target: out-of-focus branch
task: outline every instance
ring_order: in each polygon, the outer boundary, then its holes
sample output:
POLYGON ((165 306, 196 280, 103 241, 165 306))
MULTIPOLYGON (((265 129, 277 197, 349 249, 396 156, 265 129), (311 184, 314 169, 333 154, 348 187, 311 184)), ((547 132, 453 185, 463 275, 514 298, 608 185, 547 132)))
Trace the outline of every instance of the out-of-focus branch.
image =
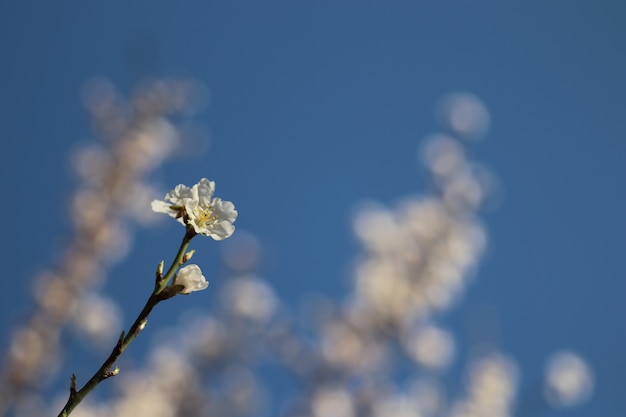
POLYGON ((83 149, 74 156, 74 164, 79 180, 76 191, 71 200, 72 234, 57 265, 39 274, 34 281, 34 307, 25 320, 16 327, 9 341, 10 345, 0 372, 0 414, 4 415, 8 409, 28 392, 34 392, 58 368, 61 333, 72 317, 79 300, 106 277, 107 265, 122 258, 130 247, 130 224, 145 220, 139 209, 145 210, 153 193, 148 176, 180 148, 181 137, 177 129, 166 119, 169 114, 188 113, 197 91, 195 83, 188 81, 158 81, 147 83, 129 100, 124 100, 107 80, 98 79, 87 84, 84 93, 85 105, 91 116, 94 130, 101 142, 83 149))

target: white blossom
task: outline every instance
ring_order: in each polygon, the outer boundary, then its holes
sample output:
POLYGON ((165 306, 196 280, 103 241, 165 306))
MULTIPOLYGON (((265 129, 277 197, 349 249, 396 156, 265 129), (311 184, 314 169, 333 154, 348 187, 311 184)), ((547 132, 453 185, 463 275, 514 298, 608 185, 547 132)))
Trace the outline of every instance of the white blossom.
POLYGON ((159 213, 165 213, 176 219, 183 225, 191 225, 197 233, 211 237, 216 240, 222 240, 231 236, 235 229, 233 223, 236 219, 238 214, 232 202, 224 201, 219 198, 213 198, 215 183, 203 177, 199 182, 190 188, 182 184, 178 185, 164 196, 164 201, 155 199, 152 203, 152 210, 159 213))
POLYGON ((579 405, 589 398, 593 390, 594 380, 593 372, 590 367, 578 354, 568 351, 559 351, 550 358, 546 366, 546 379, 544 387, 544 393, 548 401, 555 406, 560 407, 579 405))
POLYGON ((194 291, 202 290, 208 288, 208 282, 202 274, 202 272, 199 266, 195 264, 191 264, 180 269, 177 274, 174 281, 174 285, 182 285, 184 288, 179 292, 182 294, 188 294, 194 291))

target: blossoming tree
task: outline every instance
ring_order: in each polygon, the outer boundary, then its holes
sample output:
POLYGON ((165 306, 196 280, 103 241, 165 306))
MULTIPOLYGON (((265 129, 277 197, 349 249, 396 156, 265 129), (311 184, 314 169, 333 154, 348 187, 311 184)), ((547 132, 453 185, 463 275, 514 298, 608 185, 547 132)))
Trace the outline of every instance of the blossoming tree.
MULTIPOLYGON (((85 299, 92 285, 87 279, 105 252, 106 231, 122 230, 118 207, 124 203, 120 196, 134 193, 139 212, 151 205, 154 212, 172 217, 184 227, 183 239, 167 270, 161 260, 144 306, 128 330, 121 333, 107 358, 79 389, 77 376, 72 375, 68 397, 58 415, 140 417, 208 416, 233 417, 277 414, 268 410, 270 388, 265 374, 268 364, 294 380, 292 393, 275 408, 282 416, 339 417, 506 417, 523 410, 525 398, 519 396, 519 370, 513 358, 495 347, 469 358, 466 390, 450 396, 442 379, 457 350, 454 334, 436 322, 435 316, 449 311, 478 265, 489 237, 480 219, 480 211, 490 192, 494 177, 469 158, 464 139, 485 133, 489 112, 474 95, 452 95, 443 100, 448 131, 427 139, 420 155, 433 184, 433 191, 403 199, 398 205, 364 204, 356 211, 352 227, 360 246, 348 295, 339 299, 315 297, 307 322, 302 323, 256 270, 263 246, 252 234, 234 228, 238 213, 233 203, 214 197, 215 183, 203 177, 191 187, 181 184, 150 204, 142 177, 164 160, 177 130, 166 114, 179 109, 190 84, 155 84, 152 90, 127 103, 114 105, 109 93, 106 103, 92 103, 93 114, 104 136, 118 138, 107 142, 112 149, 84 151, 77 165, 87 184, 76 199, 76 243, 69 246, 66 264, 58 271, 51 271, 43 283, 47 295, 15 336, 1 376, 0 412, 30 397, 54 360, 63 327, 70 325, 76 300, 85 299), (158 304, 173 297, 207 289, 209 284, 198 264, 188 264, 195 251, 188 248, 195 236, 207 236, 219 242, 235 235, 223 244, 223 260, 228 276, 223 286, 211 286, 223 302, 177 329, 172 346, 162 341, 148 353, 146 369, 120 371, 116 362, 147 325, 149 315, 158 304), (89 401, 89 394, 102 382, 113 377, 120 390, 105 401, 89 401), (37 351, 33 339, 54 349, 37 351)), ((556 353, 549 363, 540 410, 557 405, 575 405, 590 395, 594 374, 579 356, 566 351, 556 353)), ((48 406, 15 416, 51 414, 48 406)))

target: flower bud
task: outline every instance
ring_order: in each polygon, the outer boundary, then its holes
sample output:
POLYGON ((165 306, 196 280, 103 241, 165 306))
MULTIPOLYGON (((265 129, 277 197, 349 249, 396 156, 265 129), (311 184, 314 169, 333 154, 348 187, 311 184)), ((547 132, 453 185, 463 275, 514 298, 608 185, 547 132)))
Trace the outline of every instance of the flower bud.
POLYGON ((181 265, 186 263, 187 262, 191 259, 195 252, 195 250, 191 250, 186 253, 185 254, 182 259, 181 261, 181 265))
POLYGON ((199 266, 195 264, 191 264, 180 269, 175 277, 173 285, 178 285, 184 287, 178 292, 182 294, 188 294, 194 291, 202 290, 208 288, 208 282, 202 274, 202 272, 199 266))
POLYGON ((157 280, 158 280, 162 279, 163 275, 164 263, 163 259, 158 265, 157 267, 156 274, 157 280))
POLYGON ((143 330, 146 326, 148 321, 147 318, 144 318, 140 323, 138 327, 138 331, 143 331, 143 330))

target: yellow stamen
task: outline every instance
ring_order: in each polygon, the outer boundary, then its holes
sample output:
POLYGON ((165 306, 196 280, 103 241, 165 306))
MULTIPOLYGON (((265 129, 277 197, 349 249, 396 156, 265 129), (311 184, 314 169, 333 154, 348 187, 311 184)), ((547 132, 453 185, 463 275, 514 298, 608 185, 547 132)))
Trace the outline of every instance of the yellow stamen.
POLYGON ((218 218, 213 207, 209 206, 204 208, 200 207, 196 208, 196 217, 195 221, 199 226, 206 225, 210 223, 215 222, 218 218))

